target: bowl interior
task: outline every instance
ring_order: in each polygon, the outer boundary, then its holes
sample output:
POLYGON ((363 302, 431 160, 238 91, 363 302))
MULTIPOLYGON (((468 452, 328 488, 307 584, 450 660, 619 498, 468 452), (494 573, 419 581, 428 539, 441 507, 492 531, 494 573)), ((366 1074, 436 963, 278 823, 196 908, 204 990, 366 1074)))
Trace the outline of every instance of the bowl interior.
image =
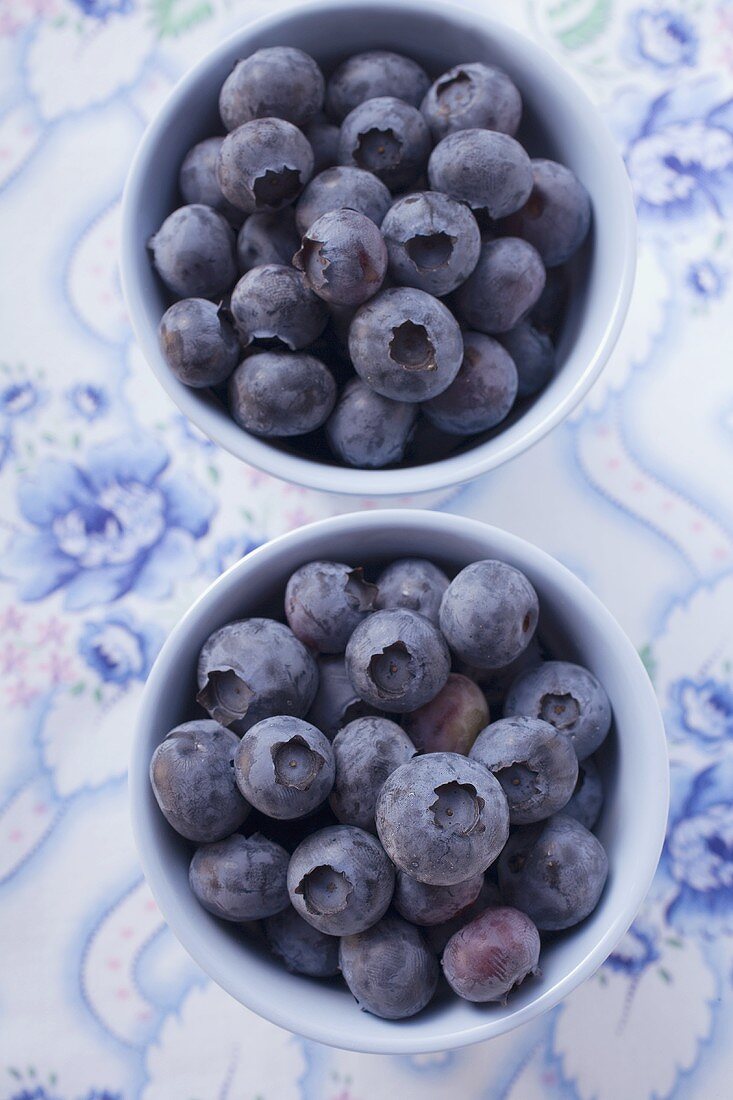
POLYGON ((290 534, 251 554, 216 581, 171 634, 156 663, 146 688, 132 761, 130 779, 134 823, 142 862, 162 911, 184 945, 205 970, 235 997, 275 1022, 319 1041, 360 1050, 390 1052, 442 1049, 497 1035, 550 1007, 602 962, 632 919, 650 883, 661 846, 666 816, 667 766, 663 732, 654 694, 638 655, 608 612, 580 581, 543 552, 504 532, 453 516, 418 512, 384 512, 334 518, 290 534), (611 873, 598 909, 578 928, 548 941, 542 949, 542 978, 526 982, 506 1005, 476 1006, 444 994, 414 1019, 392 1024, 361 1012, 343 986, 288 975, 260 944, 237 927, 217 921, 201 908, 188 888, 187 871, 192 849, 169 827, 158 810, 147 777, 153 750, 171 727, 195 715, 195 665, 201 645, 211 631, 233 618, 261 613, 282 617, 282 590, 291 571, 310 560, 323 557, 375 565, 405 555, 429 556, 452 574, 471 561, 494 556, 524 569, 539 593, 541 608, 540 632, 556 655, 578 660, 595 672, 611 697, 615 726, 600 756, 607 797, 598 833, 608 852, 611 873))
POLYGON ((164 386, 186 414, 208 434, 235 455, 280 475, 316 487, 351 493, 417 491, 464 480, 518 452, 560 419, 602 365, 609 335, 622 320, 633 267, 633 225, 628 186, 622 163, 600 118, 580 90, 549 55, 514 31, 459 8, 409 0, 399 6, 338 3, 307 4, 244 29, 219 46, 180 83, 146 134, 132 170, 126 194, 122 265, 128 304, 144 353, 164 386), (177 189, 178 167, 192 143, 222 130, 217 108, 219 87, 237 59, 265 45, 296 45, 313 54, 327 72, 350 53, 375 47, 392 48, 417 58, 433 76, 464 60, 481 60, 497 64, 509 72, 521 90, 525 107, 520 136, 534 156, 549 156, 571 166, 591 193, 595 219, 589 239, 569 267, 569 306, 557 347, 559 368, 554 379, 535 400, 523 403, 499 429, 467 444, 429 432, 419 451, 418 466, 381 471, 353 471, 304 454, 308 441, 300 449, 256 439, 239 430, 216 394, 188 389, 171 375, 157 347, 157 325, 170 300, 151 267, 145 243, 180 200, 177 189))

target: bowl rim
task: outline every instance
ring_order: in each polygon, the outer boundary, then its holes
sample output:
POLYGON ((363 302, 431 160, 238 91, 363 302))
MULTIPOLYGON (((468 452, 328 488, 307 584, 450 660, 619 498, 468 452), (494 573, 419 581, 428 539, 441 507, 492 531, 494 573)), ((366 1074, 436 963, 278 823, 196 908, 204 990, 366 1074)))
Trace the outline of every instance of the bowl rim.
POLYGON ((448 489, 475 479, 532 447, 572 412, 596 380, 615 346, 626 318, 635 279, 637 252, 636 216, 631 186, 621 154, 604 119, 572 75, 545 48, 507 24, 449 0, 400 0, 399 4, 383 0, 306 0, 253 19, 219 42, 180 78, 149 123, 133 156, 122 196, 120 263, 122 289, 135 338, 149 367, 180 411, 214 442, 245 463, 288 482, 312 489, 352 496, 402 495, 448 489), (223 419, 202 401, 199 393, 175 379, 158 348, 157 334, 146 320, 143 294, 136 275, 139 247, 135 233, 136 214, 145 197, 143 183, 161 132, 180 109, 191 85, 210 68, 216 66, 241 40, 303 14, 324 15, 336 9, 361 9, 371 17, 381 7, 442 17, 469 27, 477 22, 508 47, 529 56, 550 83, 563 86, 573 98, 577 114, 592 126, 604 160, 609 194, 613 194, 618 224, 615 228, 623 258, 618 285, 609 293, 610 309, 594 352, 566 394, 536 423, 507 442, 504 432, 460 454, 431 463, 386 470, 368 470, 322 463, 281 450, 239 428, 231 418, 223 419))
POLYGON ((129 795, 134 839, 146 880, 166 922, 189 954, 216 983, 241 1003, 269 1021, 292 1032, 327 1045, 365 1053, 410 1054, 455 1049, 504 1034, 554 1007, 600 967, 630 926, 649 889, 656 870, 665 837, 669 800, 669 766, 664 725, 654 690, 637 650, 606 606, 575 574, 538 546, 504 530, 476 520, 446 512, 411 509, 388 509, 334 516, 288 532, 255 549, 226 570, 194 601, 169 634, 154 664, 144 688, 132 744, 129 771, 129 795), (154 841, 161 817, 149 788, 150 729, 156 728, 157 701, 174 668, 180 643, 196 628, 199 615, 218 591, 245 587, 251 569, 276 551, 302 545, 306 552, 314 535, 336 538, 344 534, 381 532, 386 528, 418 531, 489 543, 497 557, 509 556, 521 561, 526 568, 556 582, 571 601, 581 604, 626 668, 629 681, 640 701, 641 726, 655 762, 656 781, 652 788, 656 810, 653 829, 640 838, 635 860, 627 865, 628 882, 624 902, 595 945, 578 964, 529 1003, 500 1018, 492 1017, 459 1031, 434 1027, 425 1035, 396 1028, 385 1037, 359 1033, 358 1028, 335 1037, 314 1014, 306 1019, 299 1017, 297 996, 282 1004, 254 984, 237 981, 202 934, 192 927, 178 899, 180 893, 154 841))

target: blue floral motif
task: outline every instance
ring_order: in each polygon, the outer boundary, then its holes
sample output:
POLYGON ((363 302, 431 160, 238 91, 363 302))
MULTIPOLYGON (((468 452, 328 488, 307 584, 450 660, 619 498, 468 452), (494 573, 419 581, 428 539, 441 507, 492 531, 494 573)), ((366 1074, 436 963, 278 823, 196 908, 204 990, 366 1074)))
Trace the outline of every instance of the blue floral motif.
POLYGON ((704 260, 690 265, 687 272, 687 284, 693 292, 701 298, 710 300, 722 297, 725 290, 727 281, 724 273, 709 260, 704 260))
POLYGON ((218 541, 215 545, 212 552, 205 560, 203 564, 204 569, 210 575, 216 577, 262 543, 254 540, 243 534, 238 536, 232 535, 218 541))
POLYGON ((11 382, 0 388, 0 414, 9 417, 19 417, 26 414, 40 403, 40 395, 38 390, 29 380, 11 382))
POLYGON ((10 429, 7 423, 0 423, 0 470, 2 470, 12 451, 12 438, 10 429))
POLYGON ((678 720, 683 729, 707 749, 712 750, 717 749, 722 741, 733 737, 733 690, 726 684, 709 677, 702 682, 684 677, 673 686, 672 694, 678 710, 678 720))
POLYGON ((196 567, 195 542, 207 533, 216 504, 189 474, 169 470, 169 456, 161 444, 143 436, 123 438, 89 449, 85 469, 70 462, 41 461, 32 476, 20 484, 18 495, 19 509, 34 531, 17 532, 0 563, 0 570, 18 582, 19 596, 26 600, 38 600, 63 587, 68 608, 77 609, 114 601, 131 590, 148 599, 166 598, 178 576, 190 575, 196 567))
POLYGON ((88 383, 79 383, 69 390, 68 397, 74 412, 88 422, 92 422, 105 413, 109 407, 109 399, 105 390, 101 387, 88 383))
POLYGON ((135 5, 133 0, 73 0, 84 14, 103 21, 112 15, 124 15, 129 13, 134 10, 135 5))
POLYGON ((697 60, 698 40, 693 25, 683 14, 667 9, 654 11, 644 8, 630 15, 633 38, 633 52, 638 58, 662 70, 667 70, 681 66, 693 66, 697 60))
POLYGON ((122 611, 100 621, 86 623, 81 633, 78 644, 79 651, 89 667, 99 674, 103 681, 124 685, 131 680, 145 681, 164 638, 164 632, 153 624, 137 625, 128 613, 122 611))
POLYGON ((605 965, 612 970, 625 973, 630 977, 637 977, 649 966, 659 958, 659 952, 656 945, 656 934, 649 928, 636 921, 623 938, 615 950, 608 958, 605 965))

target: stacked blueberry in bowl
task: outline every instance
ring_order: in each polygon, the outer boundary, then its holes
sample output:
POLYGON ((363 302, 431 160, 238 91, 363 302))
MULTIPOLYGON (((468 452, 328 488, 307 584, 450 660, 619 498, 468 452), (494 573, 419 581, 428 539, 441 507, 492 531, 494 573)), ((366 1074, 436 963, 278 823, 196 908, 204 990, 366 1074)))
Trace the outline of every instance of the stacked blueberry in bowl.
POLYGON ((175 300, 160 321, 160 345, 171 372, 190 387, 215 389, 242 430, 295 448, 301 454, 364 469, 415 463, 485 439, 516 415, 547 385, 555 369, 554 341, 562 325, 567 289, 564 267, 586 239, 591 219, 589 195, 571 170, 549 159, 533 159, 515 137, 523 115, 520 92, 504 72, 483 63, 461 64, 432 80, 413 59, 385 51, 371 51, 346 59, 326 81, 315 60, 299 49, 273 46, 239 61, 221 88, 219 107, 225 133, 196 143, 180 166, 179 188, 184 204, 170 214, 150 241, 154 267, 175 300))
POLYGON ((431 1002, 442 974, 453 992, 473 1002, 501 1002, 527 978, 539 981, 541 942, 581 923, 598 904, 608 873, 607 855, 593 831, 604 797, 594 754, 608 734, 613 717, 605 690, 589 670, 551 654, 537 636, 540 609, 537 594, 524 573, 498 560, 477 561, 450 578, 432 562, 412 558, 386 563, 370 577, 343 562, 311 561, 292 574, 283 593, 284 622, 258 617, 231 622, 214 631, 199 652, 197 704, 208 714, 172 729, 154 751, 149 773, 156 799, 168 823, 193 846, 188 880, 197 900, 213 915, 265 940, 290 971, 313 978, 342 977, 362 1008, 389 1020, 412 1016, 431 1002))

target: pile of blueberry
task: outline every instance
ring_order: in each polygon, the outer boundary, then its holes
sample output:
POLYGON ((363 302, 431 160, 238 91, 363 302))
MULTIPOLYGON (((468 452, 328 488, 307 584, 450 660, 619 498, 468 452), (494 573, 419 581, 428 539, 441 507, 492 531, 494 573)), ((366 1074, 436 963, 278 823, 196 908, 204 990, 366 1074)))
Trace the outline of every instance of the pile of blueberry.
POLYGON ((413 557, 388 564, 370 583, 361 569, 330 560, 307 563, 290 576, 284 594, 285 623, 264 617, 228 622, 207 639, 198 658, 198 702, 208 715, 173 728, 154 752, 150 774, 156 799, 169 824, 196 847, 190 863, 190 888, 206 910, 226 921, 248 924, 292 972, 325 979, 340 972, 361 1007, 388 1020, 411 1016, 429 1004, 442 973, 455 993, 474 1002, 501 1001, 538 967, 541 937, 569 928, 586 918, 599 901, 608 871, 606 852, 592 831, 604 796, 594 754, 608 733, 613 718, 607 694, 589 670, 567 661, 550 659, 536 638, 540 604, 526 575, 499 560, 475 561, 451 579, 433 563, 413 557))
POLYGON ((460 64, 433 81, 414 60, 383 50, 349 57, 326 81, 315 60, 299 49, 274 46, 238 62, 221 87, 219 108, 227 136, 213 136, 190 148, 180 169, 179 188, 185 204, 172 212, 149 242, 156 271, 176 300, 160 320, 160 344, 171 371, 189 387, 215 387, 241 429, 270 440, 296 439, 300 453, 364 469, 429 459, 496 429, 514 408, 540 392, 555 371, 554 341, 561 325, 568 288, 562 268, 587 236, 592 213, 588 193, 570 169, 548 159, 532 159, 515 138, 523 111, 520 94, 505 72, 481 63, 460 64))

